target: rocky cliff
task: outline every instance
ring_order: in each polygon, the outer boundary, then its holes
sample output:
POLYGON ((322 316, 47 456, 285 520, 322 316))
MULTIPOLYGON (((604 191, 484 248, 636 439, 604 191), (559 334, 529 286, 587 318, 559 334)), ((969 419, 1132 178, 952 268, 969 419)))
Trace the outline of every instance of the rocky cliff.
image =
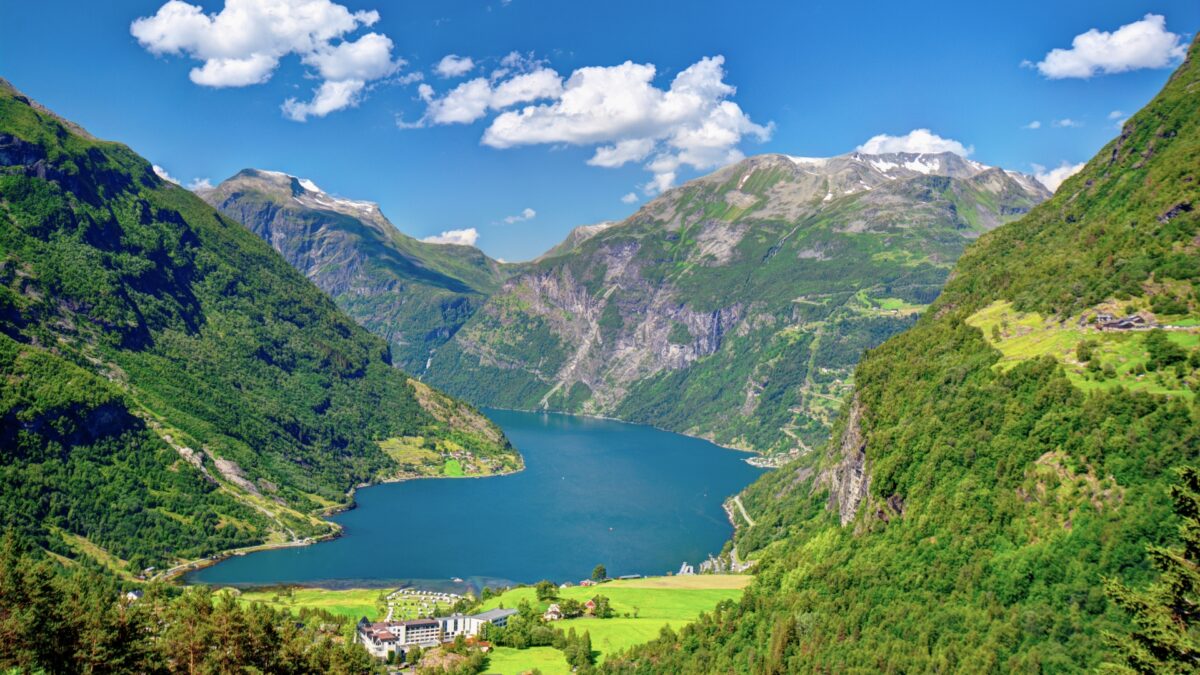
POLYGON ((1047 190, 1030 177, 949 154, 853 154, 821 159, 771 155, 754 157, 667 192, 624 221, 580 228, 569 239, 510 278, 433 358, 426 379, 478 403, 610 415, 704 436, 729 445, 766 452, 799 453, 823 440, 849 386, 851 369, 862 352, 909 325, 917 312, 937 296, 953 263, 971 240, 1048 198, 1047 190))
POLYGON ((387 220, 375 203, 330 196, 311 181, 275 171, 245 169, 214 188, 197 192, 205 201, 255 232, 330 296, 359 323, 390 342, 397 365, 414 374, 422 373, 435 350, 449 339, 501 283, 501 265, 473 247, 422 242, 403 234, 387 220))

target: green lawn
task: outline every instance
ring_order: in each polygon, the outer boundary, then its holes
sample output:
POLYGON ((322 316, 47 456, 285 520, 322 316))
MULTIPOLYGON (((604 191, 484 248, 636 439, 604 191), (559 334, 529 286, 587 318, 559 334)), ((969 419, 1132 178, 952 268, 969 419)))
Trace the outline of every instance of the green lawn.
POLYGON ((564 675, 571 672, 562 652, 552 647, 535 647, 523 650, 518 650, 513 648, 501 647, 489 652, 489 665, 484 672, 505 675, 517 675, 535 668, 539 670, 545 675, 564 675))
MULTIPOLYGON (((608 654, 651 640, 668 624, 675 630, 693 621, 703 612, 711 610, 723 599, 738 599, 753 577, 747 575, 696 575, 677 577, 663 577, 611 582, 595 587, 572 587, 559 590, 560 597, 577 599, 582 602, 598 594, 608 597, 617 616, 609 619, 581 618, 561 621, 552 624, 566 631, 573 627, 577 633, 588 631, 601 661, 608 654)), ((485 602, 484 609, 515 607, 523 600, 545 609, 549 602, 537 603, 534 588, 518 588, 485 602)), ((535 667, 545 669, 531 661, 527 662, 513 658, 505 663, 517 670, 508 671, 492 666, 491 671, 507 674, 535 667)), ((520 654, 529 650, 513 650, 520 654)))
MULTIPOLYGON (((1079 315, 1062 321, 1044 317, 1039 314, 1016 312, 1008 301, 997 301, 967 318, 967 323, 980 329, 990 344, 1003 354, 996 368, 1008 369, 1023 361, 1043 356, 1051 356, 1064 364, 1066 373, 1071 382, 1083 390, 1106 389, 1121 386, 1133 390, 1188 398, 1194 398, 1194 391, 1169 373, 1141 373, 1149 358, 1144 344, 1148 331, 1101 331, 1079 326, 1079 315), (1076 357, 1076 347, 1085 340, 1094 341, 1096 358, 1101 364, 1112 368, 1112 376, 1105 377, 1088 371, 1076 357)), ((1200 346, 1200 333, 1169 330, 1167 338, 1187 351, 1200 346)))
POLYGON ((445 464, 444 469, 444 475, 452 477, 461 477, 465 475, 462 465, 457 459, 448 459, 445 464))
POLYGON ((278 609, 287 609, 297 614, 304 607, 323 609, 333 614, 348 617, 356 620, 364 616, 373 620, 383 617, 380 612, 381 597, 390 592, 386 589, 357 589, 335 590, 300 588, 286 590, 260 590, 239 592, 239 600, 247 603, 259 601, 278 609))

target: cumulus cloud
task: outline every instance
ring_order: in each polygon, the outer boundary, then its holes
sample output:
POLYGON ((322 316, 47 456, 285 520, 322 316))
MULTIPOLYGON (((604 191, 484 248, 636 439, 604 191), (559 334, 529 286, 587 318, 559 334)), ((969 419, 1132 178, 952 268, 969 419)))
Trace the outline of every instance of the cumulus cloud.
POLYGON ((774 125, 757 125, 732 99, 737 90, 724 81, 723 56, 705 57, 675 76, 666 90, 653 84, 658 71, 654 65, 628 62, 615 66, 579 68, 566 78, 532 55, 512 51, 489 76, 470 79, 439 95, 429 83, 421 83, 417 94, 426 104, 425 114, 416 123, 397 118, 399 128, 471 123, 497 113, 485 129, 481 143, 499 149, 541 144, 595 147, 588 164, 609 169, 640 162, 654 177, 642 187, 649 195, 672 187, 681 168, 711 169, 743 158, 738 146, 746 136, 767 141, 774 125))
POLYGON ((205 190, 214 188, 209 178, 198 178, 200 177, 194 179, 187 184, 186 188, 191 191, 205 190))
POLYGON ((936 153, 949 152, 965 157, 973 153, 973 146, 966 146, 955 140, 943 138, 933 133, 928 129, 921 129, 914 130, 902 136, 894 136, 886 134, 880 134, 873 137, 858 147, 858 151, 867 154, 882 154, 903 152, 910 153, 936 153))
POLYGON ((1051 51, 1035 66, 1042 75, 1051 79, 1074 78, 1089 78, 1099 74, 1111 74, 1147 68, 1165 68, 1185 57, 1187 49, 1182 36, 1166 30, 1164 16, 1147 13, 1142 20, 1124 25, 1112 32, 1101 31, 1094 28, 1075 37, 1069 49, 1056 48, 1051 51))
POLYGON ((562 91, 561 78, 553 70, 542 68, 534 71, 517 75, 497 83, 482 77, 463 82, 440 98, 435 97, 433 87, 423 83, 419 88, 419 94, 427 104, 427 109, 422 121, 428 124, 468 124, 481 119, 490 111, 495 111, 521 103, 558 97, 562 91))
POLYGON ((621 201, 626 204, 633 204, 637 202, 639 198, 637 194, 633 192, 629 192, 621 197, 621 201))
POLYGON ((1023 126, 1022 128, 1032 130, 1036 130, 1040 128, 1043 124, 1038 120, 1034 120, 1029 123, 1023 126))
POLYGON ((435 67, 434 70, 440 76, 444 78, 450 78, 462 76, 474 69, 475 64, 472 58, 468 56, 459 56, 454 54, 450 54, 443 57, 435 67))
POLYGON ((673 186, 680 168, 709 169, 742 159, 737 146, 746 135, 766 141, 774 128, 757 124, 731 99, 737 90, 724 81, 723 56, 706 57, 676 75, 666 90, 652 83, 658 71, 654 65, 628 62, 614 66, 581 68, 573 72, 550 102, 502 112, 488 126, 481 142, 497 149, 540 144, 598 146, 588 163, 594 166, 613 168, 640 161, 654 176, 643 188, 650 195, 673 186))
POLYGON ((512 224, 529 220, 534 218, 537 214, 535 210, 527 207, 522 210, 521 213, 503 218, 503 222, 507 224, 512 224))
POLYGON ((1083 122, 1069 118, 1065 118, 1052 121, 1054 126, 1060 128, 1074 128, 1083 127, 1083 122))
POLYGON ((227 0, 221 11, 206 15, 201 7, 179 0, 169 0, 151 16, 138 18, 131 23, 130 31, 143 47, 155 55, 184 55, 201 62, 188 73, 193 83, 210 87, 244 87, 269 81, 282 58, 294 53, 322 81, 308 103, 288 98, 281 108, 286 117, 299 121, 357 105, 369 83, 391 75, 404 65, 404 60, 392 57, 393 43, 387 36, 371 32, 352 40, 346 36, 379 20, 378 11, 352 11, 330 0, 227 0))
POLYGON ((164 168, 156 164, 152 164, 152 169, 157 176, 166 181, 179 185, 180 181, 171 176, 164 168))
POLYGON ((476 228, 466 228, 468 229, 451 230, 442 232, 438 235, 430 236, 421 240, 428 243, 474 246, 479 238, 479 234, 476 228))
POLYGON ((1071 164, 1067 162, 1063 162, 1059 167, 1052 169, 1048 169, 1042 165, 1034 164, 1035 178, 1052 192, 1055 192, 1058 188, 1066 179, 1082 170, 1086 163, 1071 164))

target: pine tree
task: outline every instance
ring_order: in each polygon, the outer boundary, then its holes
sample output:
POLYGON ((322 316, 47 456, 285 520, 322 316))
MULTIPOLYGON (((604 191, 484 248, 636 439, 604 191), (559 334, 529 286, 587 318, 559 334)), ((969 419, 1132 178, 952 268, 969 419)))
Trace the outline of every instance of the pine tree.
POLYGON ((1150 546, 1148 552, 1152 563, 1160 572, 1158 580, 1142 591, 1134 590, 1112 579, 1106 580, 1106 590, 1113 601, 1130 615, 1134 628, 1126 635, 1106 634, 1106 638, 1118 653, 1121 663, 1109 665, 1109 671, 1147 673, 1200 673, 1200 589, 1200 471, 1192 466, 1180 470, 1180 481, 1171 490, 1176 512, 1183 520, 1180 530, 1183 547, 1178 549, 1150 546))

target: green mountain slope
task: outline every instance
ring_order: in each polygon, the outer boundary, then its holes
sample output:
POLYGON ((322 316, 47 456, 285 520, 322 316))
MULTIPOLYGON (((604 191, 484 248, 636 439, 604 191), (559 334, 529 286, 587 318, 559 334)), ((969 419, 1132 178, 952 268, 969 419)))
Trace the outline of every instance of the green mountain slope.
POLYGON ((502 282, 501 265, 474 247, 426 243, 400 233, 383 215, 375 203, 334 198, 306 180, 278 172, 245 169, 212 189, 199 191, 198 195, 225 215, 245 225, 268 242, 360 324, 389 341, 397 365, 409 372, 422 373, 436 349, 448 340, 502 282))
POLYGON ((1145 547, 1176 543, 1179 527, 1168 494, 1178 466, 1200 462, 1200 413, 1194 395, 1200 381, 1200 187, 1200 48, 1199 42, 1160 94, 1124 126, 1121 133, 1048 201, 1022 219, 984 236, 963 255, 942 295, 911 329, 866 354, 855 373, 855 392, 825 452, 787 465, 750 486, 742 498, 756 524, 738 530, 738 553, 759 560, 757 580, 741 603, 609 664, 611 670, 631 672, 1071 672, 1092 670, 1109 658, 1102 634, 1128 631, 1126 615, 1105 596, 1101 580, 1111 577, 1140 588, 1153 577, 1145 547), (1158 329, 1120 330, 1103 313, 1160 324, 1158 329))
POLYGON ((0 378, 0 519, 37 537, 42 546, 68 557, 89 557, 123 573, 238 546, 328 533, 331 526, 309 514, 347 501, 346 492, 355 484, 410 473, 438 472, 446 458, 458 458, 477 474, 520 467, 520 459, 497 428, 466 406, 410 379, 392 366, 387 345, 357 326, 257 236, 212 209, 189 192, 159 179, 147 162, 122 145, 96 140, 37 106, 0 79, 0 378))
POLYGON ((798 454, 823 442, 850 385, 850 373, 860 353, 910 325, 919 310, 937 296, 953 263, 973 238, 1021 214, 1049 195, 1035 180, 948 154, 850 155, 824 159, 768 155, 751 158, 662 195, 626 221, 579 228, 562 244, 515 273, 435 356, 425 379, 474 402, 526 409, 550 409, 608 415, 711 438, 723 444, 765 452, 798 454))

